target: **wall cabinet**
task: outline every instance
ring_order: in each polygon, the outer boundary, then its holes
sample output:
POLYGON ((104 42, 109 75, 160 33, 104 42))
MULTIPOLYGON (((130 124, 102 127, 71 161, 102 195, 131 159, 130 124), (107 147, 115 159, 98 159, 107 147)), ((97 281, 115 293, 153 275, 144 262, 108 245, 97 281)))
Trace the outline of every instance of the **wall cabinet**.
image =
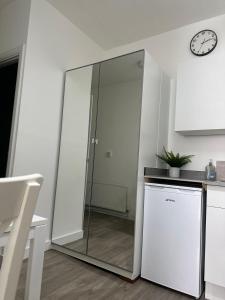
POLYGON ((225 299, 225 233, 225 187, 213 186, 208 186, 207 191, 207 205, 206 228, 206 242, 205 265, 205 270, 206 292, 206 299, 215 299, 219 300, 225 299))
POLYGON ((199 58, 195 58, 179 65, 177 76, 176 109, 175 116, 175 131, 179 132, 185 135, 200 135, 223 134, 225 133, 225 86, 224 82, 225 74, 224 61, 225 63, 225 57, 213 54, 206 57, 199 58))

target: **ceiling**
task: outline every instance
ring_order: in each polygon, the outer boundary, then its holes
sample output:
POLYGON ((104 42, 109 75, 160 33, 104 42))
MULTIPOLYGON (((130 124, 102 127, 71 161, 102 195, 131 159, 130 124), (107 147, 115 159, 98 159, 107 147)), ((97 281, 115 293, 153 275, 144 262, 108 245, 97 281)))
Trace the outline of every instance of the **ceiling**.
POLYGON ((205 19, 223 14, 225 14, 225 0, 62 0, 47 0, 51 3, 78 27, 104 49, 108 49, 145 38, 205 19))
POLYGON ((15 0, 0 0, 0 9, 1 9, 13 1, 15 0))

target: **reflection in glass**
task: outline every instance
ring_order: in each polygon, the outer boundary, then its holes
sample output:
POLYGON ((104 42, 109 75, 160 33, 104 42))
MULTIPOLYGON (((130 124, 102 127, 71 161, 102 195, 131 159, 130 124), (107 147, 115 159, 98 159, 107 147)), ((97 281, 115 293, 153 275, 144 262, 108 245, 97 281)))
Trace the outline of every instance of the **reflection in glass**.
POLYGON ((138 159, 139 133, 141 106, 144 51, 134 53, 86 67, 67 72, 65 88, 61 143, 53 229, 53 242, 57 244, 127 270, 132 272, 133 266, 134 240, 134 231, 136 208, 137 171, 138 159))
POLYGON ((134 240, 134 230, 137 176, 138 150, 139 131, 141 103, 142 79, 143 70, 141 64, 143 61, 143 52, 138 52, 101 63, 100 68, 96 138, 98 142, 95 148, 92 193, 90 205, 90 213, 88 243, 88 247, 87 254, 98 259, 125 269, 132 271, 133 262, 134 240))
POLYGON ((89 232, 88 227, 89 229, 89 224, 90 206, 92 194, 93 179, 93 169, 94 163, 95 145, 96 147, 95 140, 97 119, 98 97, 99 76, 99 72, 100 64, 95 64, 92 69, 92 79, 90 99, 89 127, 88 145, 86 163, 87 161, 86 168, 86 181, 84 197, 84 211, 83 226, 84 236, 77 240, 75 240, 70 243, 64 245, 65 247, 78 252, 87 254, 87 241, 89 232))
POLYGON ((87 222, 87 218, 84 218, 84 211, 85 205, 84 200, 84 196, 86 188, 86 166, 89 125, 91 102, 91 91, 93 67, 90 66, 66 72, 65 89, 63 111, 62 125, 57 183, 55 205, 53 225, 52 236, 53 243, 86 254, 87 250, 87 230, 88 226, 87 222))

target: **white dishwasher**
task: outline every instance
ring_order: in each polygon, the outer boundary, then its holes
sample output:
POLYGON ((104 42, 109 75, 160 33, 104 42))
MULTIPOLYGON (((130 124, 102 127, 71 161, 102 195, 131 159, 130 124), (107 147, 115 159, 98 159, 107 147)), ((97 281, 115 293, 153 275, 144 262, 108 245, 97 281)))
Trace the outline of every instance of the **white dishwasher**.
POLYGON ((141 277, 165 286, 198 298, 201 296, 203 288, 203 263, 202 258, 203 248, 203 224, 204 220, 203 197, 203 193, 201 188, 157 184, 153 183, 145 184, 144 218, 143 233, 142 262, 141 277))

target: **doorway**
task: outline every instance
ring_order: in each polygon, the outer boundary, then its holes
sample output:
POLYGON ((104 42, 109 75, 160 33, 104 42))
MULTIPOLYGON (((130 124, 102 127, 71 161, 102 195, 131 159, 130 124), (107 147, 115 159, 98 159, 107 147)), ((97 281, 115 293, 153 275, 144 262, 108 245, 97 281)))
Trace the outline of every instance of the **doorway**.
POLYGON ((0 177, 6 177, 8 172, 7 170, 9 158, 10 147, 12 127, 14 111, 15 97, 17 79, 18 67, 18 58, 16 58, 11 60, 0 63, 0 150, 1 148, 0 155, 0 177))

